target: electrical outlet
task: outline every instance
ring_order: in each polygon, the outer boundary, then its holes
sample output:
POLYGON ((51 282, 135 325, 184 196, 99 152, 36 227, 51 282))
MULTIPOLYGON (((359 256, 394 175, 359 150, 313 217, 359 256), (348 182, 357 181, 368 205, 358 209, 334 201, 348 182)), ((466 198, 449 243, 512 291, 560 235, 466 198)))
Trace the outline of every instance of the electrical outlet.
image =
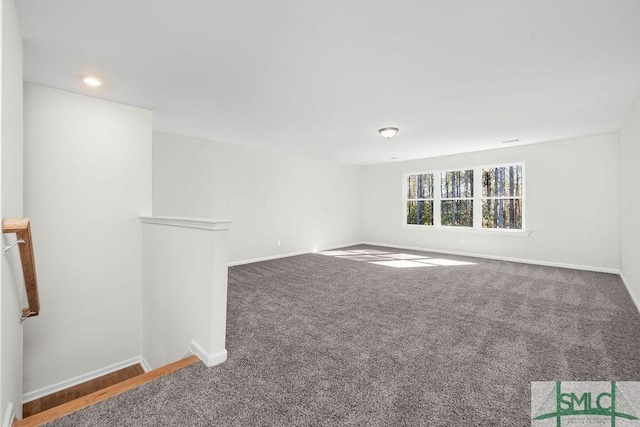
POLYGON ((280 240, 276 240, 278 241, 276 242, 278 247, 282 246, 281 245, 281 241, 280 240))

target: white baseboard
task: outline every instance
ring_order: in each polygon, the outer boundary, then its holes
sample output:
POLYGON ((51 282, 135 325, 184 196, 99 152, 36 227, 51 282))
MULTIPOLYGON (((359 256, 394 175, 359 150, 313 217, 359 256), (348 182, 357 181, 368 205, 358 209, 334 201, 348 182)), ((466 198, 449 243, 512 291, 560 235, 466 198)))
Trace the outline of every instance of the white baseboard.
MULTIPOLYGON (((309 250, 307 251, 300 251, 274 255, 244 260, 231 262, 228 265, 229 267, 247 264, 265 261, 276 259, 285 258, 294 256, 303 255, 315 252, 316 251, 309 250)), ((319 251, 323 251, 350 246, 361 244, 360 242, 350 243, 333 246, 326 248, 315 248, 319 251)))
POLYGON ((75 377, 52 384, 23 394, 23 404, 74 386, 97 378, 104 375, 120 370, 133 365, 140 364, 146 369, 142 356, 138 356, 83 374, 79 375, 75 377))
POLYGON ((241 265, 271 260, 290 257, 295 256, 302 255, 310 253, 310 251, 299 251, 297 252, 292 252, 288 253, 262 257, 245 260, 231 262, 227 265, 230 267, 241 265))
MULTIPOLYGON (((461 256, 505 261, 529 264, 580 270, 616 274, 620 274, 620 269, 595 266, 588 266, 577 264, 573 264, 518 258, 490 255, 467 252, 451 251, 447 250, 419 247, 372 242, 355 242, 327 248, 318 249, 318 251, 324 251, 359 245, 367 245, 419 251, 461 256)), ((314 251, 300 251, 288 253, 232 262, 228 264, 229 267, 276 259, 307 254, 314 251)))
POLYGON ((626 278, 622 272, 619 273, 620 277, 623 282, 624 283, 627 290, 638 311, 640 312, 640 301, 633 290, 631 288, 629 283, 626 278))
POLYGON ((13 423, 15 417, 14 404, 11 402, 9 402, 6 409, 3 420, 2 427, 11 427, 13 423))
POLYGON ((140 358, 140 363, 145 373, 148 372, 150 372, 152 369, 150 365, 143 355, 141 355, 140 358))
POLYGON ((194 340, 190 343, 190 349, 192 353, 198 357, 207 367, 210 367, 221 364, 227 360, 227 352, 225 348, 223 350, 214 354, 210 354, 205 350, 194 340))
POLYGON ((462 252, 437 249, 388 244, 371 242, 361 242, 360 244, 393 248, 446 254, 453 255, 470 257, 505 261, 546 266, 581 270, 616 274, 620 274, 620 269, 563 263, 517 258, 462 252))

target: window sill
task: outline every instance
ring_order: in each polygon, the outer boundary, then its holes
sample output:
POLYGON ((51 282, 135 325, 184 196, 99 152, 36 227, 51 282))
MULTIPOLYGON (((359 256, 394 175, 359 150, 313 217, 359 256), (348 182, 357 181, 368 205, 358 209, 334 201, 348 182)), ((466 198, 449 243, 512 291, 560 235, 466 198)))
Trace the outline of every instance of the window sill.
POLYGON ((518 236, 523 237, 528 237, 534 232, 529 230, 494 229, 478 229, 470 227, 462 227, 440 226, 421 225, 411 224, 402 224, 403 227, 429 230, 444 231, 450 231, 485 234, 518 236))

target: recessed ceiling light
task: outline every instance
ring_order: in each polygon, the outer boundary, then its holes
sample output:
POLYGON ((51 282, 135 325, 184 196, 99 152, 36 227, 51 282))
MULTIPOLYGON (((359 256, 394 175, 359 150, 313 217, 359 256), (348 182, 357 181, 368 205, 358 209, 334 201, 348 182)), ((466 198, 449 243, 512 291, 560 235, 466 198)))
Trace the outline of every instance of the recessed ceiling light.
POLYGON ((103 82, 102 80, 97 77, 93 76, 85 75, 87 76, 81 76, 82 79, 85 84, 91 87, 98 87, 102 86, 103 82))
POLYGON ((505 144, 508 143, 512 143, 519 142, 522 140, 518 139, 512 139, 510 140, 506 140, 501 142, 505 144))
POLYGON ((399 129, 395 127, 387 127, 379 129, 379 133, 384 137, 388 139, 392 138, 397 133, 399 129))

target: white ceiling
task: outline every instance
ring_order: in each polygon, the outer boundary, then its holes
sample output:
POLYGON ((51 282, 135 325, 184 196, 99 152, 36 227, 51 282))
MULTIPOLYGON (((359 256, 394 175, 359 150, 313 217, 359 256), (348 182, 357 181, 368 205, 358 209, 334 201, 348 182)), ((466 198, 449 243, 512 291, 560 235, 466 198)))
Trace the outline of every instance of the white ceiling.
POLYGON ((515 139, 528 143, 618 131, 640 88, 640 0, 313 0, 16 0, 25 40, 25 80, 154 110, 154 129, 246 145, 272 148, 354 164, 382 163, 395 156, 403 160, 503 147, 501 141, 515 139), (78 75, 93 72, 106 82, 99 90, 83 87, 78 75), (376 133, 383 126, 398 126, 401 131, 389 142, 376 133))

